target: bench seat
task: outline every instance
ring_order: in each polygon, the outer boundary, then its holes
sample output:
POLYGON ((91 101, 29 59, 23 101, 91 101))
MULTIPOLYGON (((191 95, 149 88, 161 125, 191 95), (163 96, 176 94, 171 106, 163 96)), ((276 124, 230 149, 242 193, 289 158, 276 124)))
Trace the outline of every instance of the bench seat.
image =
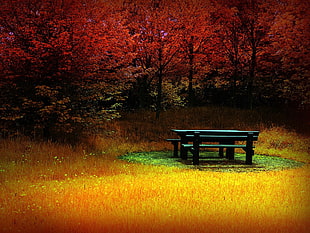
POLYGON ((166 139, 166 141, 174 143, 172 142, 180 142, 182 140, 180 139, 166 139))
MULTIPOLYGON (((228 144, 230 145, 220 144, 199 144, 199 147, 202 148, 245 148, 248 146, 244 145, 236 145, 228 144)), ((182 147, 187 148, 192 148, 193 146, 193 144, 182 144, 182 147)), ((254 146, 253 147, 254 149, 254 146)))

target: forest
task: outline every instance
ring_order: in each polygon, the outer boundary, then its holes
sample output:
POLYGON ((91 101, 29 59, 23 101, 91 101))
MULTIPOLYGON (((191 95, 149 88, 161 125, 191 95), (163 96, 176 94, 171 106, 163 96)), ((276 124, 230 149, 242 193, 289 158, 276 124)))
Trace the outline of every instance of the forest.
POLYGON ((47 0, 0 0, 0 233, 7 233, 176 233, 263 233, 308 233, 310 228, 310 151, 309 96, 310 2, 306 0, 47 0), (235 149, 235 159, 219 158, 218 148, 201 148, 201 164, 193 165, 191 152, 188 160, 173 156, 173 145, 165 139, 178 136, 170 129, 214 129, 259 131, 258 141, 254 143, 253 164, 245 164, 246 155, 240 147, 235 149))
POLYGON ((301 109, 309 109, 309 32, 310 2, 300 0, 251 0, 247 1, 235 0, 143 0, 117 0, 113 1, 97 0, 56 0, 50 1, 28 0, 1 0, 0 19, 0 89, 0 117, 1 137, 8 137, 20 134, 32 137, 50 139, 64 135, 71 135, 83 133, 94 134, 99 132, 107 121, 120 117, 122 112, 135 111, 141 109, 152 110, 159 120, 162 113, 168 109, 192 106, 206 106, 211 105, 228 106, 243 109, 251 109, 261 106, 273 107, 277 106, 301 109))

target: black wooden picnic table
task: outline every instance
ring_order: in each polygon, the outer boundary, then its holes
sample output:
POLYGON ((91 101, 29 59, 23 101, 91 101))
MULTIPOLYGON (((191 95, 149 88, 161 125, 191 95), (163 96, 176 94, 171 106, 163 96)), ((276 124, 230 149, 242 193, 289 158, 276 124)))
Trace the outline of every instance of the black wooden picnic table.
POLYGON ((219 157, 224 157, 224 149, 226 149, 226 157, 230 160, 234 160, 234 148, 242 148, 246 153, 246 164, 252 164, 252 157, 254 154, 254 147, 253 142, 258 140, 259 131, 230 130, 219 130, 197 129, 171 129, 180 137, 176 139, 166 139, 174 144, 174 156, 178 156, 178 149, 180 143, 180 157, 185 160, 188 158, 188 150, 193 154, 193 164, 198 166, 199 162, 199 154, 200 148, 219 148, 219 157))

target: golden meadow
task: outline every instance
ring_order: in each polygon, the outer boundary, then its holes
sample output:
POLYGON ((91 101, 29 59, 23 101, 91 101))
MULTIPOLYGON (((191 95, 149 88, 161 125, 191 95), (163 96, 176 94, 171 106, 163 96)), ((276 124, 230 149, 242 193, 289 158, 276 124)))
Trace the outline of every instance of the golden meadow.
POLYGON ((118 232, 153 233, 178 232, 182 233, 201 232, 282 232, 308 232, 310 225, 310 195, 309 138, 305 132, 293 130, 299 122, 291 119, 287 120, 280 112, 258 109, 254 111, 215 107, 172 110, 163 113, 161 120, 155 121, 153 113, 144 111, 127 114, 121 119, 106 124, 106 133, 101 137, 89 137, 75 147, 58 143, 33 141, 25 138, 0 140, 0 179, 1 183, 0 204, 0 232, 77 232, 118 232), (170 132, 170 128, 230 128, 261 131, 255 150, 256 154, 272 155, 296 160, 306 163, 303 167, 278 171, 240 173, 203 171, 192 169, 180 169, 175 167, 157 166, 129 163, 116 158, 129 152, 171 150, 172 146, 163 139, 175 136, 170 132))

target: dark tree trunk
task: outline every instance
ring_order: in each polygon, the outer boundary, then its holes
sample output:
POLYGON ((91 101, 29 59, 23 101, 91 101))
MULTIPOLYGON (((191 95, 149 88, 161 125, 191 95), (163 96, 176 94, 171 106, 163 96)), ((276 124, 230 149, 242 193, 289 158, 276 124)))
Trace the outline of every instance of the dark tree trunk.
POLYGON ((156 119, 158 120, 160 118, 160 114, 162 109, 162 90, 163 74, 162 57, 162 48, 159 48, 159 68, 157 74, 158 80, 157 87, 158 95, 157 93, 156 110, 156 119))
POLYGON ((257 58, 257 53, 256 42, 254 32, 255 28, 254 27, 254 21, 253 23, 252 21, 250 34, 251 38, 251 42, 250 40, 251 46, 251 57, 250 70, 248 84, 248 107, 249 109, 253 109, 253 87, 255 80, 255 74, 257 58))
POLYGON ((191 41, 190 41, 188 49, 189 49, 189 74, 188 78, 189 82, 188 91, 188 103, 191 107, 192 106, 194 105, 194 96, 193 85, 194 67, 194 53, 193 36, 191 36, 191 41))

